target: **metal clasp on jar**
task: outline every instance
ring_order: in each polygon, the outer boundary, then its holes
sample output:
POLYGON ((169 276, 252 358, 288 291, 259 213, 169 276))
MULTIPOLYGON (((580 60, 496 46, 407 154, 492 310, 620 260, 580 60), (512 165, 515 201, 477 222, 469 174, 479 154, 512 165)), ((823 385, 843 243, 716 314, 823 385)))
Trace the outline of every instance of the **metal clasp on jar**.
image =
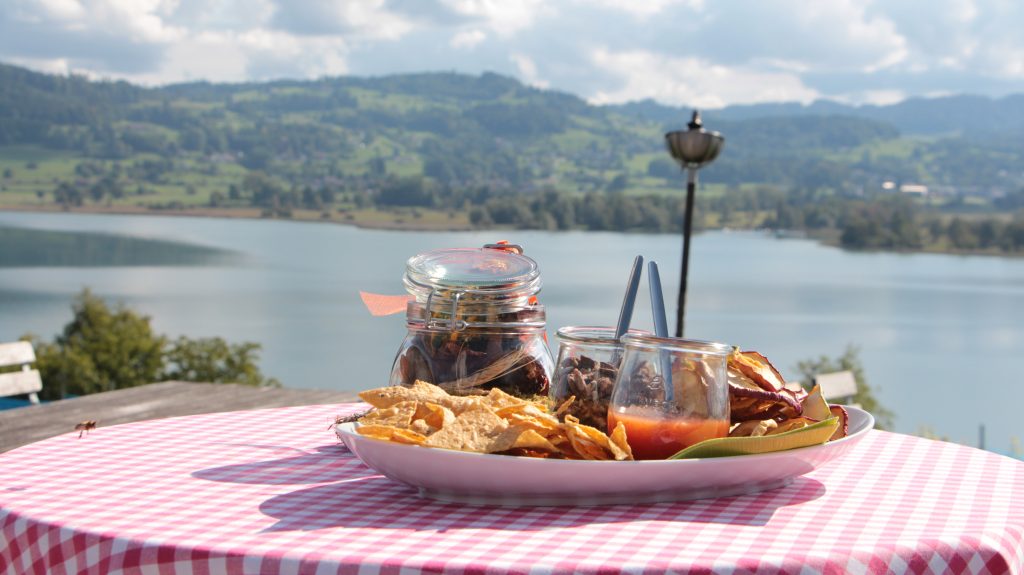
POLYGON ((498 329, 521 328, 544 328, 546 324, 542 311, 537 314, 532 314, 526 319, 521 319, 517 321, 511 321, 507 319, 499 321, 469 321, 459 318, 463 296, 470 292, 459 290, 451 291, 451 306, 448 319, 433 319, 432 314, 434 301, 437 290, 432 289, 427 298, 424 306, 422 318, 418 319, 410 317, 407 321, 411 324, 421 324, 428 329, 446 329, 453 333, 462 331, 468 328, 494 328, 498 329))
POLYGON ((431 316, 432 306, 433 300, 436 290, 432 289, 426 300, 424 315, 424 324, 429 328, 436 328, 447 327, 453 332, 459 332, 470 325, 465 320, 457 319, 459 303, 462 296, 465 292, 461 291, 454 291, 452 299, 449 320, 434 320, 431 316))

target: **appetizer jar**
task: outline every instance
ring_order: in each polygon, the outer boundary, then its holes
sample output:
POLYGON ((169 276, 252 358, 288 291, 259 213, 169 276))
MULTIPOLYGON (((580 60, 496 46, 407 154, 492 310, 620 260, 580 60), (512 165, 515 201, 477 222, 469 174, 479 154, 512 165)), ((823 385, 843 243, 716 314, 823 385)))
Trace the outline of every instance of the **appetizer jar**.
MULTIPOLYGON (((549 395, 556 406, 574 396, 574 399, 565 412, 578 418, 583 424, 607 431, 607 415, 614 385, 623 356, 623 344, 615 338, 615 329, 609 327, 570 326, 560 328, 557 332, 559 347, 555 376, 549 395)), ((628 333, 641 334, 647 333, 635 330, 628 333)))
POLYGON ((438 385, 450 393, 461 395, 483 394, 494 387, 520 398, 547 394, 553 370, 553 362, 546 343, 546 310, 535 298, 542 286, 537 262, 523 255, 518 245, 492 244, 481 248, 441 249, 420 254, 407 260, 404 282, 407 291, 413 296, 407 307, 407 334, 397 353, 390 379, 391 385, 412 385, 417 379, 438 385))
POLYGON ((665 459, 685 448, 705 440, 728 436, 730 422, 727 363, 731 347, 725 344, 648 335, 627 334, 623 337, 624 355, 608 411, 608 427, 613 428, 620 422, 624 425, 628 442, 636 459, 665 459))

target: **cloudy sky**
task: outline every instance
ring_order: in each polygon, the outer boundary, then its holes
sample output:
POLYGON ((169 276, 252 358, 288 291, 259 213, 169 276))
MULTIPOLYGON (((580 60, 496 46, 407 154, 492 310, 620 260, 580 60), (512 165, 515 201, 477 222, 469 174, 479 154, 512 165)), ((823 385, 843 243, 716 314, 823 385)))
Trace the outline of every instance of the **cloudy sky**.
POLYGON ((575 93, 593 102, 618 102, 651 98, 665 103, 713 108, 730 104, 831 99, 852 103, 891 103, 907 97, 967 92, 997 96, 1024 90, 1024 1, 1009 0, 0 0, 0 60, 50 72, 79 72, 102 78, 120 78, 151 85, 193 80, 232 81, 429 71, 496 72, 514 76, 527 83, 575 93))

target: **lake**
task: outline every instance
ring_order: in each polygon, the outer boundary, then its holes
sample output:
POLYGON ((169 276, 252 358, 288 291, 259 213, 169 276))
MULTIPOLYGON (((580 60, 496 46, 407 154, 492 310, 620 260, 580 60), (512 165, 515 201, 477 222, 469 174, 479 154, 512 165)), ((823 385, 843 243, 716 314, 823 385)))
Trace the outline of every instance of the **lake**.
MULTIPOLYGON (((203 266, 0 267, 0 341, 9 341, 28 331, 51 339, 70 318, 70 299, 86 285, 110 300, 119 300, 152 317, 155 329, 170 335, 215 336, 263 344, 261 369, 291 387, 355 390, 385 385, 396 349, 405 332, 404 316, 371 317, 360 302, 359 290, 399 295, 406 258, 433 248, 477 246, 504 238, 521 244, 541 266, 552 346, 558 347, 553 335, 559 325, 614 324, 631 262, 637 253, 660 262, 665 293, 674 303, 682 242, 679 236, 572 232, 405 232, 366 230, 329 224, 144 216, 0 213, 0 225, 49 230, 117 233, 157 240, 181 241, 238 253, 236 257, 203 266)), ((986 424, 988 448, 1005 452, 1022 433, 1020 407, 1024 402, 1024 380, 1018 370, 1024 342, 1024 260, 990 257, 846 252, 807 240, 777 239, 755 232, 710 232, 695 237, 692 248, 687 323, 688 337, 721 341, 762 352, 787 376, 799 361, 821 355, 838 356, 850 344, 859 345, 868 380, 885 406, 897 413, 896 430, 915 433, 926 426, 959 442, 976 444, 979 424, 986 424)), ((651 328, 645 280, 636 309, 634 327, 651 328)))

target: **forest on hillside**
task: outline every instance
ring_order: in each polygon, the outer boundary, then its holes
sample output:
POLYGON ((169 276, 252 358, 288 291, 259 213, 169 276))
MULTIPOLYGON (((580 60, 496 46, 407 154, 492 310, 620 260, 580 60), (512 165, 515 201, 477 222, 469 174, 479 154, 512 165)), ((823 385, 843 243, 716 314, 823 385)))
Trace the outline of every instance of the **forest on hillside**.
MULTIPOLYGON (((426 227, 513 227, 673 232, 680 222, 682 177, 663 147, 663 132, 684 127, 690 111, 647 102, 596 107, 571 94, 537 89, 496 74, 423 73, 371 78, 343 77, 306 81, 228 84, 193 83, 154 88, 69 76, 48 75, 0 64, 0 206, 167 210, 235 210, 262 217, 294 217, 426 227)), ((962 97, 909 101, 890 107, 851 107, 838 104, 744 106, 706 112, 706 124, 726 135, 725 153, 702 173, 696 225, 703 227, 761 227, 806 230, 855 248, 1007 252, 1024 250, 1024 99, 1016 96, 996 100, 962 97), (902 183, 928 186, 926 197, 898 193, 902 183)))

